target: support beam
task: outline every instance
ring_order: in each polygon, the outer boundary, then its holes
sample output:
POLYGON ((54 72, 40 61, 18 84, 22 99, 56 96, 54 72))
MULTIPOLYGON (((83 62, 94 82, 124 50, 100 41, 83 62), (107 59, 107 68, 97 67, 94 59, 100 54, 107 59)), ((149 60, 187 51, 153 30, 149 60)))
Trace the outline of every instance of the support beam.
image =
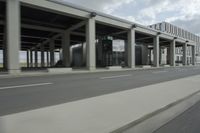
POLYGON ((151 39, 153 37, 146 37, 142 38, 136 39, 136 41, 147 40, 147 39, 151 39))
POLYGON ((63 32, 70 32, 83 26, 87 23, 87 21, 83 21, 79 23, 72 26, 68 29, 63 32))
POLYGON ((27 24, 22 24, 22 26, 21 24, 22 28, 29 29, 37 30, 44 31, 52 32, 61 33, 64 31, 60 29, 53 28, 42 26, 33 25, 27 24))
POLYGON ((70 58, 70 32, 64 32, 62 38, 62 52, 63 66, 66 67, 70 67, 71 63, 70 58))
POLYGON ((95 46, 96 46, 95 42, 96 36, 95 38, 96 34, 95 22, 95 18, 91 18, 89 19, 88 20, 88 21, 86 25, 86 48, 87 56, 86 60, 87 68, 90 70, 96 69, 96 50, 95 46))
POLYGON ((40 44, 43 45, 44 45, 51 42, 53 40, 54 40, 62 35, 63 34, 58 34, 54 36, 53 37, 48 39, 42 43, 40 44))
POLYGON ((113 36, 123 34, 127 33, 129 31, 119 31, 121 32, 117 32, 109 34, 107 35, 113 36))
POLYGON ((183 45, 183 65, 187 65, 187 45, 189 44, 186 43, 184 44, 183 45))
MULTIPOLYGON (((74 25, 71 27, 67 29, 62 31, 63 32, 56 35, 51 38, 48 39, 42 43, 40 44, 43 45, 49 43, 50 43, 51 39, 55 40, 57 38, 61 36, 61 38, 63 34, 67 32, 70 32, 76 29, 81 27, 86 24, 86 21, 83 21, 79 23, 74 25)), ((82 36, 86 36, 85 35, 80 33, 74 32, 71 33, 73 34, 82 36)))
MULTIPOLYGON (((50 32, 61 33, 64 31, 63 29, 53 28, 48 27, 44 26, 40 26, 31 24, 21 24, 21 27, 26 29, 30 29, 44 31, 50 32)), ((1 20, 0 23, 0 25, 5 25, 5 21, 1 20)))
POLYGON ((19 0, 7 0, 6 3, 7 1, 6 16, 7 14, 6 20, 7 18, 7 42, 8 66, 8 72, 11 74, 16 74, 20 73, 19 53, 20 49, 20 14, 20 4, 19 0))
POLYGON ((170 44, 170 64, 171 66, 175 66, 176 65, 175 62, 175 52, 176 44, 176 40, 174 39, 170 44))
POLYGON ((127 49, 128 55, 128 67, 131 68, 135 68, 135 29, 131 29, 128 33, 128 45, 127 49))
POLYGON ((153 52, 154 50, 153 54, 154 52, 154 63, 153 63, 155 67, 159 67, 160 66, 159 61, 159 51, 160 53, 159 48, 159 35, 158 35, 154 37, 153 40, 154 47, 153 52))

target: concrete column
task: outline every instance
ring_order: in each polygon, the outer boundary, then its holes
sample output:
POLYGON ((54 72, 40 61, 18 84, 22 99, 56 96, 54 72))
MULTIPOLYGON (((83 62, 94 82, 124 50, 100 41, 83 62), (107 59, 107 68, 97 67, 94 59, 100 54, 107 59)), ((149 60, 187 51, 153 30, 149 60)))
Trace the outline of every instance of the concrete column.
POLYGON ((49 51, 46 51, 46 55, 47 63, 47 67, 49 67, 49 51))
POLYGON ((7 69, 7 54, 6 43, 4 43, 3 46, 3 68, 6 69, 7 69))
POLYGON ((135 68, 135 44, 136 46, 135 41, 135 30, 133 27, 130 31, 129 29, 128 36, 128 45, 127 49, 128 55, 128 67, 131 68, 135 68))
POLYGON ((171 65, 171 62, 170 61, 172 60, 170 59, 171 57, 170 53, 171 55, 170 50, 170 48, 171 42, 168 48, 167 46, 167 57, 166 64, 171 65))
POLYGON ((148 65, 152 64, 151 63, 151 49, 148 49, 148 55, 147 59, 148 57, 147 64, 148 65))
POLYGON ((36 47, 35 52, 35 67, 38 67, 38 51, 36 47))
POLYGON ((170 45, 170 64, 171 66, 175 66, 176 65, 175 62, 175 52, 176 44, 176 40, 173 40, 170 45))
POLYGON ((8 68, 8 72, 11 74, 15 74, 20 73, 19 53, 20 49, 20 45, 21 41, 20 36, 20 4, 19 0, 6 0, 7 4, 6 9, 6 14, 7 30, 6 35, 7 33, 7 54, 8 68))
POLYGON ((41 45, 40 49, 41 51, 41 67, 45 67, 45 63, 44 54, 44 45, 41 45))
MULTIPOLYGON (((87 56, 86 52, 87 54, 86 49, 86 43, 82 43, 82 64, 85 65, 86 65, 86 54, 87 56)), ((72 57, 72 56, 71 55, 71 57, 72 57)))
POLYGON ((154 46, 153 50, 154 56, 154 63, 153 63, 155 67, 159 67, 160 66, 159 61, 159 51, 160 53, 159 46, 159 37, 157 34, 157 36, 153 38, 153 42, 154 46))
POLYGON ((192 46, 192 65, 196 65, 196 46, 192 46))
POLYGON ((30 67, 33 67, 33 52, 34 51, 30 50, 30 67))
POLYGON ((142 48, 142 65, 147 65, 148 63, 148 45, 143 45, 142 48))
POLYGON ((96 69, 96 46, 95 42, 96 44, 95 38, 96 40, 96 31, 95 22, 95 18, 92 18, 88 19, 88 21, 86 25, 86 50, 87 54, 86 58, 87 56, 86 61, 87 63, 86 64, 88 69, 91 70, 96 69))
POLYGON ((97 47, 98 53, 98 58, 99 64, 101 67, 102 63, 103 55, 102 49, 103 51, 102 44, 102 37, 99 37, 98 40, 98 49, 97 47))
POLYGON ((159 64, 162 64, 162 59, 163 61, 162 56, 162 52, 163 48, 161 47, 159 47, 159 64))
POLYGON ((52 39, 50 42, 50 65, 52 68, 55 64, 55 51, 54 53, 55 47, 55 42, 53 41, 56 41, 52 39))
POLYGON ((152 65, 152 49, 149 49, 149 65, 152 65))
MULTIPOLYGON (((125 61, 125 66, 128 66, 128 40, 125 40, 125 55, 124 53, 125 59, 124 58, 125 61)), ((103 57, 102 58, 103 60, 103 57)))
POLYGON ((63 53, 62 49, 59 49, 59 60, 63 60, 63 56, 62 58, 63 53))
POLYGON ((27 68, 31 67, 30 66, 30 59, 29 50, 27 50, 27 68))
POLYGON ((183 46, 183 65, 187 65, 187 45, 189 44, 185 43, 183 46))
POLYGON ((62 42, 62 52, 63 66, 66 67, 70 67, 71 63, 70 56, 70 32, 65 32, 63 33, 62 42))
POLYGON ((150 56, 149 46, 147 45, 145 46, 147 51, 146 58, 146 65, 149 65, 150 63, 149 56, 150 58, 149 54, 150 56))

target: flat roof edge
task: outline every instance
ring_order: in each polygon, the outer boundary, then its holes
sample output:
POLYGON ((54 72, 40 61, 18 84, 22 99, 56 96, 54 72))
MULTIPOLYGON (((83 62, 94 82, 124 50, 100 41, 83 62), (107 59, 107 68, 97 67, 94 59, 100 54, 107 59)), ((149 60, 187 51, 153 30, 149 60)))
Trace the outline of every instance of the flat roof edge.
POLYGON ((96 10, 90 9, 87 8, 82 6, 78 5, 68 2, 64 1, 66 2, 55 0, 45 0, 47 1, 62 5, 66 6, 80 10, 90 13, 94 12, 98 14, 97 15, 111 19, 112 19, 125 23, 132 25, 136 24, 138 27, 144 28, 154 32, 160 32, 160 31, 147 27, 149 26, 141 25, 141 24, 130 21, 127 20, 119 17, 114 16, 104 13, 101 12, 96 10))
POLYGON ((130 24, 138 24, 136 25, 146 27, 148 28, 147 26, 141 25, 141 24, 130 21, 127 20, 119 17, 114 16, 104 13, 101 12, 96 10, 91 9, 78 5, 68 2, 65 1, 65 2, 54 0, 45 0, 51 2, 58 4, 64 5, 70 7, 80 10, 85 11, 89 13, 95 12, 96 14, 97 12, 97 16, 98 15, 112 19, 116 19, 115 20, 130 24))

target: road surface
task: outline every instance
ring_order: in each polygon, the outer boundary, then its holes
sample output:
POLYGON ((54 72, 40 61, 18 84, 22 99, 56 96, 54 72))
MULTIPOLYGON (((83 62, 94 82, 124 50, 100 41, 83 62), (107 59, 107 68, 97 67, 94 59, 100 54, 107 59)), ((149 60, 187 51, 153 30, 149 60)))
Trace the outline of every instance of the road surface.
POLYGON ((158 83, 177 79, 200 74, 200 67, 183 67, 179 68, 164 68, 152 70, 127 71, 115 72, 90 73, 88 74, 70 74, 47 76, 27 77, 9 78, 5 79, 0 77, 0 116, 40 108, 69 102, 83 99, 112 93, 140 87, 144 86, 158 83))
POLYGON ((182 114, 171 121, 160 128, 153 133, 200 133, 200 102, 198 102, 198 103, 188 110, 186 111, 182 114))

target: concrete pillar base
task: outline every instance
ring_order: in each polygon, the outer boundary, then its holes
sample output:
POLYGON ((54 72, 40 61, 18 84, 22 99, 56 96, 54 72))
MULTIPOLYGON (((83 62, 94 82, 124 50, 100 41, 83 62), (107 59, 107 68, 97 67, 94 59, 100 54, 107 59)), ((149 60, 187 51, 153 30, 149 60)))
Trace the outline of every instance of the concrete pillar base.
POLYGON ((106 67, 107 69, 112 70, 122 70, 122 67, 120 66, 109 66, 111 67, 106 67))
POLYGON ((67 73, 72 72, 72 68, 49 68, 48 71, 50 73, 67 73))
POLYGON ((8 70, 8 74, 13 75, 17 75, 21 73, 21 70, 15 70, 11 69, 13 70, 8 70))
POLYGON ((96 67, 88 67, 86 68, 90 71, 95 71, 96 69, 96 67))

